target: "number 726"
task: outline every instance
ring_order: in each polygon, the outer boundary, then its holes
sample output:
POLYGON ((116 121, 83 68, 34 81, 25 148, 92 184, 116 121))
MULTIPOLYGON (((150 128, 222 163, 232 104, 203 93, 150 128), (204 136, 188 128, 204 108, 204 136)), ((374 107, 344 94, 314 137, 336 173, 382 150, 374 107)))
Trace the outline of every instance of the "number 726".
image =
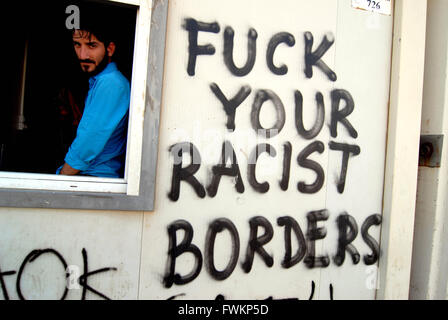
POLYGON ((368 4, 368 7, 371 8, 377 9, 381 9, 380 5, 380 1, 377 1, 367 0, 368 4))

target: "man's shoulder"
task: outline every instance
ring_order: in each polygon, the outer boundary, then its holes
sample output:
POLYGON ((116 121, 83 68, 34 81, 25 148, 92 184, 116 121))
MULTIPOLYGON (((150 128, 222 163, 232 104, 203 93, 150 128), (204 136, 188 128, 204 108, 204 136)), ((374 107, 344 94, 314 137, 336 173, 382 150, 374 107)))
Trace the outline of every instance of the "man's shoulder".
POLYGON ((111 87, 121 88, 125 89, 130 90, 130 85, 129 81, 118 69, 115 64, 115 63, 112 62, 106 69, 104 73, 104 70, 100 75, 96 77, 96 81, 99 86, 102 87, 106 87, 113 86, 111 87))
POLYGON ((130 87, 130 84, 127 78, 118 70, 114 70, 114 71, 108 73, 101 76, 98 80, 105 83, 116 86, 130 87))

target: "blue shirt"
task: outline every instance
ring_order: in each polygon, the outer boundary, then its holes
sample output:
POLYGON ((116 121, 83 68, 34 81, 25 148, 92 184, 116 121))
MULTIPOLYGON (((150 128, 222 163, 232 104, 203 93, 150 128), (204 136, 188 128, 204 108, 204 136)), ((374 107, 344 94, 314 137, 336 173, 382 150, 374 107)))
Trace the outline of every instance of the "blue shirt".
POLYGON ((80 170, 80 174, 104 177, 122 177, 124 168, 124 157, 126 150, 127 127, 130 98, 130 85, 128 80, 117 68, 116 63, 110 62, 103 71, 89 79, 89 90, 86 98, 84 111, 78 127, 76 137, 71 145, 65 158, 65 162, 75 169, 80 170))

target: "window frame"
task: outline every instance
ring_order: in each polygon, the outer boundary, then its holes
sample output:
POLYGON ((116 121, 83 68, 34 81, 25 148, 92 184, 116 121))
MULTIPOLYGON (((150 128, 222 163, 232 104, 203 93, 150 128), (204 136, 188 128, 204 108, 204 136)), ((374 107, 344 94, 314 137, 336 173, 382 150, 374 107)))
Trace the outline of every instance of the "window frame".
POLYGON ((156 168, 159 134, 159 125, 164 64, 166 28, 168 2, 159 0, 107 0, 111 2, 132 5, 137 7, 136 29, 134 51, 127 152, 124 179, 118 179, 75 176, 62 176, 47 174, 0 172, 0 207, 43 208, 110 210, 139 211, 138 210, 150 211, 154 210, 156 168))

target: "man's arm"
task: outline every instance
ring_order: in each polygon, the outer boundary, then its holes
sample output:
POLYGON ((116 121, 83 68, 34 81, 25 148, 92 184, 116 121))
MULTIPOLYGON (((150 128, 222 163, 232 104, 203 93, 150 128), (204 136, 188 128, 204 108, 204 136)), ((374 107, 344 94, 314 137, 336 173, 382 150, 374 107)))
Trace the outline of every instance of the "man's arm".
POLYGON ((129 107, 129 87, 119 83, 107 81, 99 81, 96 85, 95 90, 88 95, 84 112, 77 130, 76 138, 73 141, 65 158, 65 162, 73 168, 76 168, 81 171, 85 171, 101 152, 121 121, 126 117, 129 107))
POLYGON ((79 173, 80 171, 70 166, 69 164, 65 163, 61 169, 59 174, 64 175, 75 175, 79 173))

